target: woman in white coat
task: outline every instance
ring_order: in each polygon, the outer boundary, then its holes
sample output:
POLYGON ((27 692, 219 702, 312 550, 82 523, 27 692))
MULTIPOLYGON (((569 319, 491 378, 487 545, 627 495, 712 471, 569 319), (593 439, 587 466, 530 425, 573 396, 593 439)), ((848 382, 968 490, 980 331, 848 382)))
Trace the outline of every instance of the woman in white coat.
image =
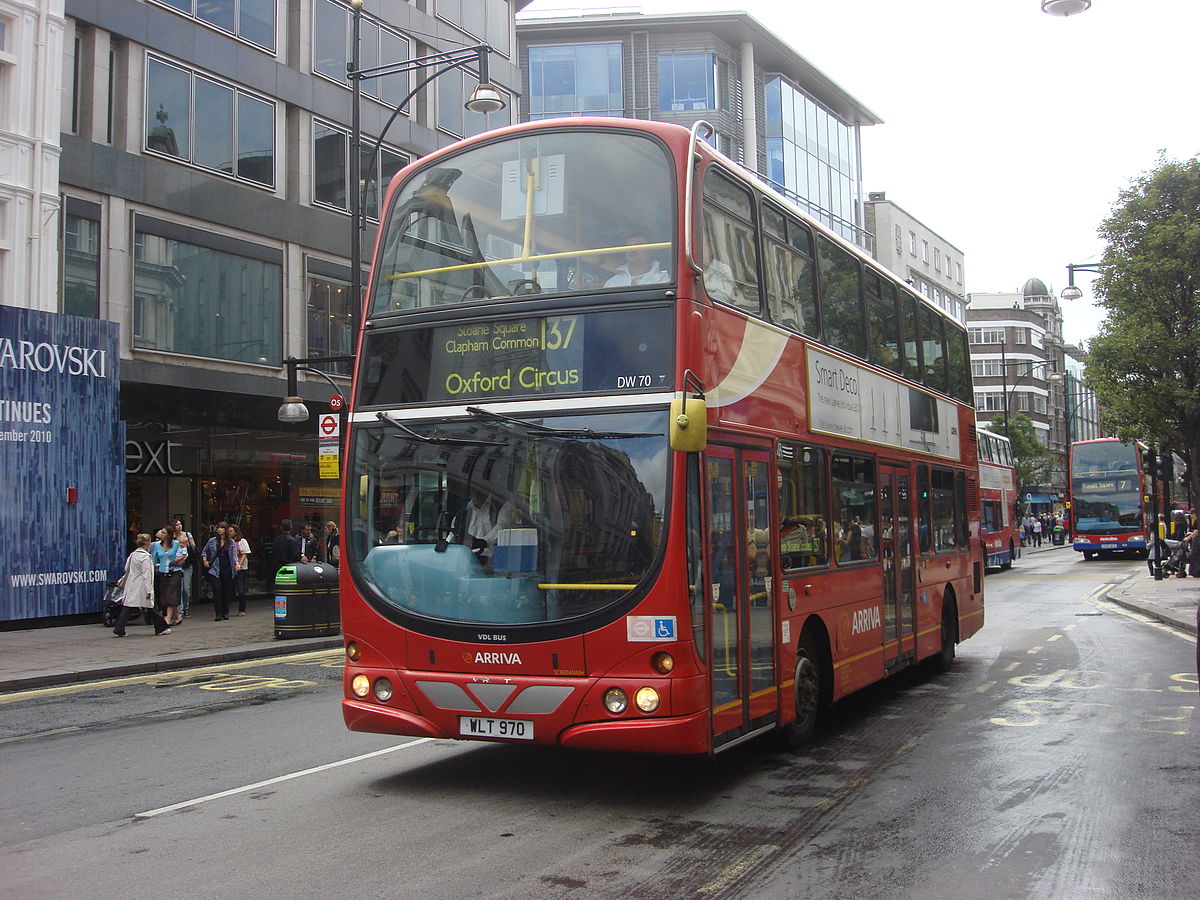
POLYGON ((115 623, 114 634, 124 638, 126 622, 135 609, 142 609, 154 627, 156 636, 167 634, 171 631, 162 615, 154 607, 154 566, 149 548, 152 538, 147 534, 137 534, 137 546, 127 559, 124 573, 120 581, 123 591, 123 605, 115 623))

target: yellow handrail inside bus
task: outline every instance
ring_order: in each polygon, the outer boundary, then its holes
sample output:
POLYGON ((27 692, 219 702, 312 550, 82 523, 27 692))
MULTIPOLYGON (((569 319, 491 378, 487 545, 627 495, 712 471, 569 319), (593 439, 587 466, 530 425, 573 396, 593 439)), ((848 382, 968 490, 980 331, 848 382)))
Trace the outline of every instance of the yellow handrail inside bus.
POLYGON ((534 196, 537 185, 538 160, 536 157, 529 160, 529 168, 526 180, 526 203, 522 259, 528 259, 531 251, 534 219, 533 211, 534 203, 534 196))
POLYGON ((560 590, 619 590, 628 591, 633 589, 637 586, 633 584, 601 584, 579 583, 538 583, 537 588, 543 590, 555 589, 560 590))
POLYGON ((476 269, 489 266, 510 265, 525 262, 557 259, 580 256, 588 256, 623 253, 630 249, 642 249, 646 250, 671 248, 671 242, 660 242, 575 250, 541 254, 461 264, 400 273, 392 273, 385 276, 386 280, 392 281, 421 276, 476 269))

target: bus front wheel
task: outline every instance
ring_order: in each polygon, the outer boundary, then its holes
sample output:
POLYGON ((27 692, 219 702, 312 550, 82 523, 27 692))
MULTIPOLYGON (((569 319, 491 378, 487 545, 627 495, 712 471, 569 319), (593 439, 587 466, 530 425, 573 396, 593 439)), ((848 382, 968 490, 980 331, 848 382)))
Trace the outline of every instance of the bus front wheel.
POLYGON ((942 645, 940 651, 929 658, 930 665, 936 672, 945 672, 949 670, 953 663, 956 653, 956 644, 958 640, 958 628, 956 600, 951 592, 947 591, 943 601, 940 631, 942 645))
POLYGON ((1095 556, 1095 551, 1082 550, 1084 560, 1088 561, 1092 560, 1095 556))
POLYGON ((797 649, 794 677, 795 709, 795 720, 784 726, 785 739, 793 749, 800 749, 809 742, 815 732, 825 705, 823 697, 824 688, 821 659, 818 653, 815 639, 810 635, 804 635, 797 649))

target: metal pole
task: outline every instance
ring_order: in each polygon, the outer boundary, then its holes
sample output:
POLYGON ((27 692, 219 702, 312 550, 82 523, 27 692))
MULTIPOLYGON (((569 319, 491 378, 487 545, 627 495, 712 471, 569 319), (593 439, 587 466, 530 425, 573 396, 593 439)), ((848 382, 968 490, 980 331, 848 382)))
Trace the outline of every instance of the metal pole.
POLYGON ((1009 418, 1009 402, 1007 380, 1006 344, 1003 340, 1001 344, 1002 368, 1002 398, 1006 436, 1011 440, 1011 436, 1009 418))
POLYGON ((355 315, 360 315, 362 308, 361 250, 361 231, 363 212, 360 186, 361 176, 360 168, 361 160, 359 147, 361 139, 360 104, 361 94, 361 80, 359 76, 360 58, 360 31, 363 0, 352 0, 352 35, 351 60, 348 66, 348 74, 352 84, 351 136, 350 142, 349 177, 351 224, 351 239, 350 246, 351 268, 350 306, 355 315))

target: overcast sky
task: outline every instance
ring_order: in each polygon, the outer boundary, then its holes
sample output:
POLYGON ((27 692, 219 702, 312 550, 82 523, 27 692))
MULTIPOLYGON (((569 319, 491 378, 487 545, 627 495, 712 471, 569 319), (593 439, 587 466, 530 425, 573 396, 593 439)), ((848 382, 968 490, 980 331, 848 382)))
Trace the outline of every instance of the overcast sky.
MULTIPOLYGON (((1066 264, 1095 262, 1104 247, 1095 230, 1133 177, 1154 167, 1160 149, 1173 159, 1188 159, 1200 153, 1200 108, 1192 95, 1200 78, 1200 3, 1195 0, 1095 0, 1091 11, 1064 19, 1043 14, 1038 0, 654 0, 615 3, 535 0, 523 15, 598 7, 650 13, 745 9, 875 113, 885 124, 862 128, 864 191, 880 191, 964 252, 967 292, 1017 291, 1029 277, 1039 277, 1057 292, 1067 284, 1066 264)), ((1085 299, 1064 305, 1066 340, 1077 343, 1094 335, 1101 315, 1090 303, 1088 273, 1077 277, 1085 299)))

